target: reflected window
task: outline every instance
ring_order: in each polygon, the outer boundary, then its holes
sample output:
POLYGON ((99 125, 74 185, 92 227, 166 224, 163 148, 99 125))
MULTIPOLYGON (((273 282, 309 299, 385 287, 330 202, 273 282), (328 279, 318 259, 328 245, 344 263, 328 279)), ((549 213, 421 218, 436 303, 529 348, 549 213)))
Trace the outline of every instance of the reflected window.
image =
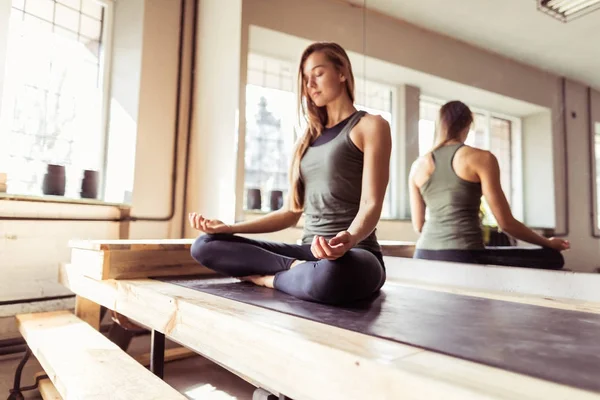
MULTIPOLYGON (((244 210, 271 211, 278 203, 277 198, 286 198, 289 187, 289 169, 294 145, 299 134, 303 132, 302 128, 297 126, 296 65, 290 61, 279 59, 256 53, 250 53, 248 57, 246 96, 246 124, 244 166, 245 170, 244 187, 244 210)), ((392 108, 393 90, 391 86, 355 78, 355 105, 357 109, 366 111, 372 114, 380 115, 392 125, 392 108)), ((382 218, 388 218, 393 216, 391 189, 388 187, 382 212, 382 218)))

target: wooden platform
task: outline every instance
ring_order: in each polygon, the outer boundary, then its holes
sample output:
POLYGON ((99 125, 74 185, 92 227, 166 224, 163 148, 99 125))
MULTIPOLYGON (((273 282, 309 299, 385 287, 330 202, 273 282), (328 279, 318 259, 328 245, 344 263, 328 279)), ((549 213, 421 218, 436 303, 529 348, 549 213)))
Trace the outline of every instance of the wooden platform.
MULTIPOLYGON (((95 279, 127 279, 166 276, 205 274, 214 274, 214 272, 197 263, 190 255, 190 249, 195 239, 158 239, 156 240, 92 240, 88 241, 78 240, 70 241, 71 255, 70 263, 78 266, 83 274, 95 279)), ((395 241, 381 241, 384 255, 394 257, 412 257, 414 250, 414 243, 395 241)))
MULTIPOLYGON (((93 400, 117 399, 130 400, 139 399, 148 400, 185 399, 185 397, 149 371, 97 331, 68 311, 17 315, 17 319, 21 333, 35 356, 52 382, 56 392, 65 400, 93 400)), ((40 390, 45 392, 48 396, 57 396, 46 382, 40 390)))
POLYGON ((194 240, 186 239, 179 240, 148 240, 140 241, 130 240, 82 241, 78 240, 69 242, 71 250, 71 263, 78 266, 84 275, 97 279, 121 279, 142 278, 152 276, 171 276, 197 274, 214 274, 214 272, 197 263, 190 255, 190 247, 194 240))
POLYGON ((394 399, 399 398, 416 399, 433 398, 456 399, 600 399, 600 394, 589 392, 424 350, 410 346, 326 325, 153 280, 97 280, 81 275, 76 267, 65 265, 61 275, 65 284, 76 293, 117 311, 146 326, 163 332, 168 336, 220 364, 257 386, 265 387, 275 393, 282 393, 296 400, 309 399, 394 399))

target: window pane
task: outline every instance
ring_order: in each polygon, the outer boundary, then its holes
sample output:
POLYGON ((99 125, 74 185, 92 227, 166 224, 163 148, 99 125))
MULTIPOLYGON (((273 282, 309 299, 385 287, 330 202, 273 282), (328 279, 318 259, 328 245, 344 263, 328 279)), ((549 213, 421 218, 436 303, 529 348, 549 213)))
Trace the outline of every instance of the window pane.
POLYGON ((13 0, 12 3, 13 10, 14 9, 24 10, 24 8, 25 0, 13 0))
POLYGON ((86 36, 87 38, 96 40, 100 40, 101 30, 101 21, 82 15, 81 18, 81 27, 80 31, 82 35, 86 36))
POLYGON ((82 0, 82 5, 81 9, 83 13, 97 20, 101 20, 102 18, 103 7, 95 0, 82 0))
POLYGON ((36 1, 28 0, 25 5, 25 12, 29 14, 50 22, 53 20, 54 10, 54 1, 50 0, 34 0, 36 1))
MULTIPOLYGON (((79 11, 81 2, 81 0, 56 0, 57 2, 65 5, 77 11, 79 11)), ((31 0, 27 0, 29 1, 31 0)))
POLYGON ((79 28, 80 14, 76 11, 64 6, 57 4, 55 14, 55 21, 56 25, 60 26, 66 29, 74 32, 78 32, 79 28))
POLYGON ((502 188, 507 198, 510 202, 512 190, 511 183, 511 175, 512 171, 511 164, 511 123, 510 121, 493 117, 491 121, 490 150, 497 158, 499 163, 501 176, 501 182, 502 188))
MULTIPOLYGON (((265 211, 270 210, 270 202, 271 192, 275 190, 281 190, 286 196, 289 185, 288 178, 288 172, 294 140, 293 129, 295 105, 294 93, 252 85, 247 85, 246 92, 246 113, 245 192, 243 196, 247 196, 248 189, 259 189, 261 197, 261 209, 265 211)), ((248 202, 243 205, 247 208, 248 202)))
POLYGON ((487 116, 482 114, 477 113, 473 113, 474 121, 472 128, 465 142, 467 145, 483 149, 488 149, 487 137, 488 135, 488 125, 487 116))

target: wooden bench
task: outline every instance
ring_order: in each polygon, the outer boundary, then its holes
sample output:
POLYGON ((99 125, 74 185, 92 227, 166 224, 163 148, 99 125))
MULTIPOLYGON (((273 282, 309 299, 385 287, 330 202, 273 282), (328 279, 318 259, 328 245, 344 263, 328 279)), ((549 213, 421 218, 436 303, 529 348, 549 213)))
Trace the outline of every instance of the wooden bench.
POLYGON ((108 399, 147 400, 185 399, 187 398, 152 373, 95 329, 68 311, 16 315, 18 326, 32 353, 38 360, 57 391, 48 390, 48 382, 43 382, 44 390, 51 392, 55 400, 57 392, 64 400, 81 399, 104 400, 108 399))

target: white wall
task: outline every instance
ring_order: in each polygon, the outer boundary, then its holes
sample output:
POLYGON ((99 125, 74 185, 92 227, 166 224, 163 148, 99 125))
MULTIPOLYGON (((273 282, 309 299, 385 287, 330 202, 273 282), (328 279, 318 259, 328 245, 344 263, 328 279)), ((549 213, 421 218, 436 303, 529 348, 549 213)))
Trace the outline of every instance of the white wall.
POLYGON ((566 166, 568 175, 569 221, 569 236, 572 250, 564 254, 567 265, 578 271, 592 271, 600 266, 600 242, 592 236, 592 221, 591 188, 590 181, 592 177, 590 169, 590 160, 589 137, 590 132, 587 89, 584 85, 571 81, 567 81, 565 93, 566 97, 565 109, 567 117, 566 121, 567 137, 566 143, 568 162, 566 166))
POLYGON ((106 200, 112 202, 132 201, 126 198, 126 191, 132 193, 135 168, 135 147, 138 130, 138 123, 142 54, 142 48, 144 13, 144 0, 130 0, 122 2, 114 2, 114 19, 111 62, 110 85, 110 110, 108 126, 108 146, 106 178, 106 200))
MULTIPOLYGON (((133 216, 156 217, 164 217, 170 214, 173 169, 174 139, 176 130, 178 83, 178 68, 180 24, 180 2, 169 0, 146 0, 144 6, 140 77, 138 114, 137 123, 138 127, 135 151, 135 168, 132 211, 133 216)), ((181 217, 165 222, 135 222, 131 228, 131 238, 162 238, 175 237, 180 234, 181 217)), ((181 121, 180 128, 184 128, 185 114, 180 114, 181 121)), ((189 90, 189 86, 183 86, 183 91, 189 90)), ((186 137, 184 131, 179 138, 186 137)), ((179 170, 178 177, 182 178, 179 170)))
MULTIPOLYGON (((202 0, 198 12, 198 34, 196 75, 193 134, 188 196, 188 207, 211 218, 218 218, 231 223, 235 219, 236 184, 236 170, 238 150, 238 126, 239 114, 238 105, 240 93, 240 69, 242 0, 229 0, 225 8, 220 0, 202 0)), ((187 227, 186 236, 198 234, 187 227)))
MULTIPOLYGON (((26 221, 0 220, 0 293, 0 301, 61 295, 70 292, 57 282, 59 262, 67 262, 70 258, 68 241, 72 239, 88 239, 119 238, 119 224, 108 222, 26 221)), ((113 207, 101 207, 92 205, 54 204, 20 201, 0 200, 0 215, 14 217, 21 216, 91 218, 119 218, 119 211, 113 207)))
POLYGON ((541 112, 522 119, 522 163, 524 188, 523 186, 524 221, 528 226, 553 228, 555 224, 555 193, 552 163, 553 157, 552 134, 552 120, 550 112, 541 112))

